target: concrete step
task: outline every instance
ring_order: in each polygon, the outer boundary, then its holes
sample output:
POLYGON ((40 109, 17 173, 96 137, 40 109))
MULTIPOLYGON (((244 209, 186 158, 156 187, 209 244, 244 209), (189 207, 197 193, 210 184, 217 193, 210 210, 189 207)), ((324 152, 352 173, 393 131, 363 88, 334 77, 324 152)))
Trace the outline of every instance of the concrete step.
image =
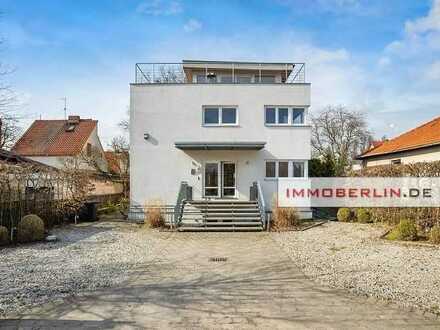
POLYGON ((214 218, 202 220, 204 219, 200 218, 201 219, 193 218, 182 218, 181 223, 204 223, 202 222, 209 223, 232 223, 236 222, 251 223, 261 223, 261 219, 259 218, 232 218, 228 219, 222 218, 214 218))
POLYGON ((178 228, 178 231, 183 231, 181 232, 188 231, 196 231, 200 232, 204 231, 208 232, 209 231, 219 231, 228 232, 249 231, 262 231, 263 227, 262 226, 242 227, 196 227, 186 226, 182 226, 178 228))

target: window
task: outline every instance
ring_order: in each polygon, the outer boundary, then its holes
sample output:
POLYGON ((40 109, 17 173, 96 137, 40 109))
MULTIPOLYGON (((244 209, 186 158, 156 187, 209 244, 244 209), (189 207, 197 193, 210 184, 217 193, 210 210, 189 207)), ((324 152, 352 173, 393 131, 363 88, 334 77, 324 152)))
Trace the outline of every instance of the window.
POLYGON ((232 75, 221 75, 220 78, 220 82, 223 83, 231 83, 233 82, 232 77, 232 75))
POLYGON ((234 108, 222 108, 222 124, 236 124, 237 120, 236 119, 236 109, 234 108))
POLYGON ((207 82, 206 75, 204 74, 200 74, 196 75, 196 82, 199 83, 205 83, 207 82))
POLYGON ((219 108, 205 108, 204 111, 204 124, 219 124, 219 108))
POLYGON ((203 107, 203 125, 210 126, 232 126, 238 124, 237 111, 237 107, 203 107))
POLYGON ((293 170, 293 177, 304 177, 304 162, 292 162, 293 170))
POLYGON ((265 125, 282 125, 284 126, 289 125, 295 126, 293 125, 303 125, 305 122, 305 108, 289 107, 286 106, 282 107, 270 106, 265 108, 265 125))
POLYGON ((287 108, 278 108, 278 124, 288 124, 289 122, 289 109, 287 108))
POLYGON ((302 108, 292 108, 292 124, 304 124, 304 109, 302 108))
POLYGON ((283 160, 279 161, 273 160, 267 160, 265 164, 265 174, 266 178, 274 178, 295 177, 305 177, 305 161, 283 160))
POLYGON ((265 120, 266 124, 276 124, 276 109, 274 108, 266 108, 265 111, 265 120))
POLYGON ((237 76, 236 77, 236 82, 239 83, 252 83, 252 76, 248 75, 239 75, 237 76))
POLYGON ((275 178, 276 176, 276 162, 272 161, 267 161, 266 164, 266 177, 269 178, 275 178))
POLYGON ((261 83, 275 83, 275 76, 261 76, 261 83))
POLYGON ((287 161, 282 161, 278 162, 278 176, 281 177, 288 177, 288 168, 289 162, 287 161))

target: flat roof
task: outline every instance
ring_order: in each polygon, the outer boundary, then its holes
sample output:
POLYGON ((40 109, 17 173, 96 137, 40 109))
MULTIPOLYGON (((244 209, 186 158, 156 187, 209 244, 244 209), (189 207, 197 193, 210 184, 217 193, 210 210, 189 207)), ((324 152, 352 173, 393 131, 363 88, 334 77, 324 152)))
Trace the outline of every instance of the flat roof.
POLYGON ((301 63, 287 62, 271 62, 251 61, 225 61, 205 60, 182 60, 183 65, 184 64, 199 64, 203 63, 210 64, 249 64, 256 65, 260 64, 277 65, 292 65, 299 64, 301 63))
POLYGON ((182 150, 260 150, 264 148, 266 142, 175 142, 175 147, 182 150))

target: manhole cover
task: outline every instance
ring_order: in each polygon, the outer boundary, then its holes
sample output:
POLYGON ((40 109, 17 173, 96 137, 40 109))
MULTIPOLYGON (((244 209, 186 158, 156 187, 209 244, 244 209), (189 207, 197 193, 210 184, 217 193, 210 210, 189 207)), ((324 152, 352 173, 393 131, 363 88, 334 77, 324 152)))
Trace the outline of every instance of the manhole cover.
POLYGON ((225 257, 213 257, 208 260, 211 262, 226 262, 227 260, 227 258, 225 257))

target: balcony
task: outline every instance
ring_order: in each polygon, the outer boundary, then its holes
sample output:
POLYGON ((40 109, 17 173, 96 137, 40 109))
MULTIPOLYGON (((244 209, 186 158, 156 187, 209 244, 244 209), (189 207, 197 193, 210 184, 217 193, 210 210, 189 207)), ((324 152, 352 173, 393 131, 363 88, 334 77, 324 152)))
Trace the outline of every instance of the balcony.
POLYGON ((201 61, 183 60, 182 63, 137 63, 135 67, 135 83, 138 84, 292 84, 305 83, 305 63, 275 63, 243 62, 207 61, 201 61))

